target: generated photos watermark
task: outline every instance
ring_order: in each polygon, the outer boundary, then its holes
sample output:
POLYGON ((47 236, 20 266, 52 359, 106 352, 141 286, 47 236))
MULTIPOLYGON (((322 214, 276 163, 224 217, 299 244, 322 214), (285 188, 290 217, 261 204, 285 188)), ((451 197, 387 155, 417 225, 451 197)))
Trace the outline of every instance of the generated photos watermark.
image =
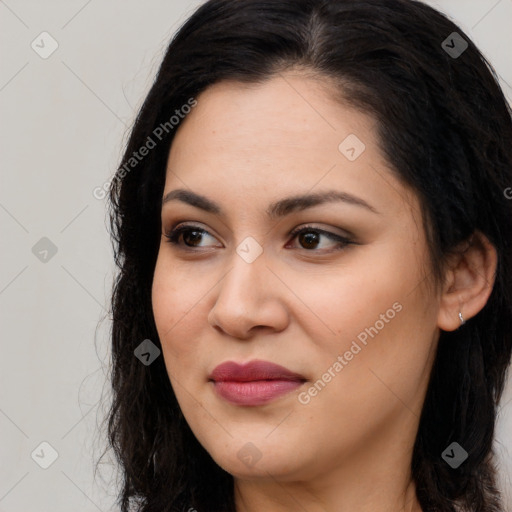
POLYGON ((323 390, 329 382, 341 372, 358 353, 367 345, 369 335, 372 339, 404 308, 399 302, 395 302, 385 313, 380 314, 379 320, 376 321, 373 326, 366 328, 357 335, 357 339, 361 345, 355 340, 353 340, 349 350, 345 351, 343 355, 338 355, 336 359, 333 363, 319 379, 305 391, 301 392, 298 396, 298 400, 301 404, 306 405, 310 402, 313 397, 317 396, 319 392, 323 390))
POLYGON ((95 187, 92 192, 95 199, 101 200, 105 198, 112 182, 121 180, 145 158, 173 129, 179 125, 180 121, 185 118, 198 103, 194 98, 189 98, 186 104, 182 105, 180 109, 176 109, 174 114, 165 122, 158 125, 146 139, 143 145, 136 151, 134 151, 121 168, 119 168, 113 178, 107 181, 101 186, 95 187))

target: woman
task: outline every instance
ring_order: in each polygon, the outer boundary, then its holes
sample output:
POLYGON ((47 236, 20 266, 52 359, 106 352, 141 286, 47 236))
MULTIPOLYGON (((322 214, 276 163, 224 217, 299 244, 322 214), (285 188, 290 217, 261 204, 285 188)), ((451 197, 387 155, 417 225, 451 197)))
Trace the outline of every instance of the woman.
POLYGON ((112 232, 120 271, 113 292, 113 400, 109 424, 109 438, 123 470, 124 484, 119 500, 122 511, 361 511, 501 511, 492 447, 496 413, 512 351, 512 201, 512 115, 491 67, 466 34, 443 15, 422 3, 407 0, 209 0, 196 11, 174 37, 135 124, 122 162, 110 188, 112 232))

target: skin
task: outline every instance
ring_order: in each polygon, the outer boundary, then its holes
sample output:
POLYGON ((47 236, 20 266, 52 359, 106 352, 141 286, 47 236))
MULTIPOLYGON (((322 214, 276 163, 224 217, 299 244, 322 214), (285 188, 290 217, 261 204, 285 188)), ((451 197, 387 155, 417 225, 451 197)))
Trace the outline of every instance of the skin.
POLYGON ((443 287, 434 291, 417 195, 396 179, 378 148, 374 119, 332 99, 327 81, 290 71, 255 86, 230 81, 214 84, 197 97, 198 104, 178 128, 169 155, 164 195, 180 187, 206 196, 221 205, 223 214, 210 213, 175 199, 162 206, 162 238, 155 271, 152 294, 154 315, 170 380, 185 418, 199 441, 219 465, 234 476, 237 512, 306 510, 310 512, 373 512, 420 511, 410 473, 412 450, 440 331, 459 328, 459 310, 467 321, 482 309, 491 293, 497 255, 485 237, 477 233, 464 255, 451 258, 443 287), (236 406, 217 396, 207 376, 218 364, 229 360, 243 363, 255 359, 269 360, 304 376, 307 382, 297 389, 261 407, 236 406), (264 213, 270 203, 289 196, 330 190, 349 192, 370 204, 378 213, 347 202, 328 202, 272 221, 264 213), (337 373, 332 368, 339 355, 343 356, 360 333, 372 326, 397 302, 402 309, 379 330, 337 373), (349 237, 355 243, 343 246, 323 235, 313 238, 289 235, 294 228, 306 225, 349 237), (202 237, 194 233, 180 237, 180 247, 169 243, 164 233, 183 222, 208 231, 202 237), (337 147, 350 134, 356 134, 367 148, 352 162, 337 147), (235 249, 248 237, 253 237, 264 251, 250 264, 235 249), (307 404, 298 400, 331 368, 331 379, 307 404), (249 442, 260 458, 247 465, 236 453, 249 442))

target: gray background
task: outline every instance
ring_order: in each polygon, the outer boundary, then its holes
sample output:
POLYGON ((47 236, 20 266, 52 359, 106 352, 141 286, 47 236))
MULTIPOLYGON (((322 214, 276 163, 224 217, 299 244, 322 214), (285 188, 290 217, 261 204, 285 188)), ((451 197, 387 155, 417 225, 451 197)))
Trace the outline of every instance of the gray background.
MULTIPOLYGON (((0 193, 0 220, 2 244, 0 278, 0 301, 2 328, 2 356, 0 360, 0 512, 56 511, 115 511, 116 473, 107 456, 99 474, 93 475, 94 464, 104 448, 104 438, 98 433, 105 415, 109 393, 106 371, 109 355, 109 319, 105 317, 114 267, 106 223, 105 201, 93 197, 93 190, 108 181, 120 159, 131 123, 152 81, 170 37, 200 2, 112 0, 54 0, 50 2, 0 0, 0 39, 3 50, 0 73, 1 143, 2 165, 0 193), (59 455, 46 470, 40 466, 51 463, 52 448, 40 443, 47 442, 59 455), (42 58, 54 44, 59 46, 48 58, 42 58)), ((512 99, 512 31, 512 0, 440 0, 427 2, 449 15, 469 34, 498 71, 505 94, 512 99)), ((499 456, 502 487, 508 496, 508 510, 512 510, 512 384, 509 378, 499 417, 496 446, 499 456)))

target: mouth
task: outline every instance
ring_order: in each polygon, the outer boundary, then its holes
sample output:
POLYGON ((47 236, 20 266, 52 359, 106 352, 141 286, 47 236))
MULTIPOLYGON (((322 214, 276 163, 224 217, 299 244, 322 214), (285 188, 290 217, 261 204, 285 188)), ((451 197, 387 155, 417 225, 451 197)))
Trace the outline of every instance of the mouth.
POLYGON ((305 377, 277 364, 260 360, 255 360, 243 365, 230 361, 218 365, 209 376, 209 381, 213 383, 214 391, 224 400, 237 405, 252 406, 263 405, 296 389, 306 382, 305 377))

